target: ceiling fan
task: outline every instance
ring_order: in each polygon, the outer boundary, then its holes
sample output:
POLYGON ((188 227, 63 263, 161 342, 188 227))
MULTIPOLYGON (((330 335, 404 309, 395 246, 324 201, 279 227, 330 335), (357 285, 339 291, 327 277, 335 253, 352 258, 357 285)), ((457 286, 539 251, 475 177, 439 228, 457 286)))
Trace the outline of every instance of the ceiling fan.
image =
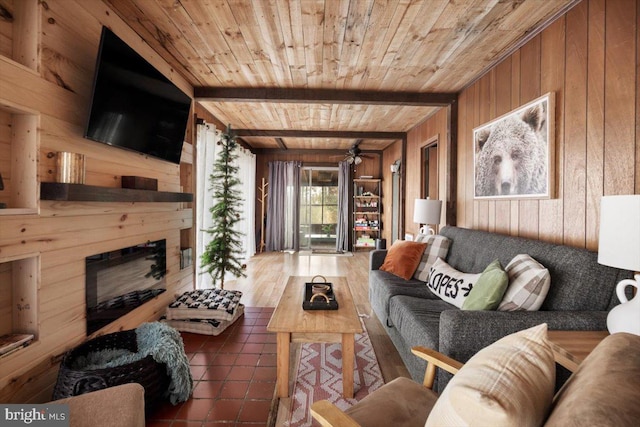
POLYGON ((353 147, 348 150, 347 155, 345 159, 349 164, 353 164, 358 165, 362 162, 361 151, 357 145, 354 145, 353 147))
POLYGON ((359 147, 359 142, 351 147, 348 151, 346 156, 344 160, 351 164, 360 165, 358 164, 362 163, 363 158, 370 158, 369 156, 362 154, 362 150, 359 147))

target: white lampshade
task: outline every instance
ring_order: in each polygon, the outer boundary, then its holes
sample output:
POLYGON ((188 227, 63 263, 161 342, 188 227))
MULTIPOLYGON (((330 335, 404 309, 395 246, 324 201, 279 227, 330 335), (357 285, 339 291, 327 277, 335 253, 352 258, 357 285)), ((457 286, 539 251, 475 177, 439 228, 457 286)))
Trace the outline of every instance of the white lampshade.
MULTIPOLYGON (((601 199, 601 214, 598 263, 617 268, 640 272, 640 195, 624 195, 620 196, 606 196, 601 199)), ((616 294, 621 304, 612 308, 607 317, 607 328, 610 333, 625 332, 640 335, 640 294, 629 300, 625 289, 630 286, 640 290, 640 273, 635 273, 635 279, 626 279, 619 282, 616 287, 616 294)))
POLYGON ((423 224, 440 224, 441 209, 442 203, 440 200, 433 200, 426 198, 428 199, 415 199, 414 210, 414 215, 413 219, 414 223, 423 224))
POLYGON ((603 196, 601 202, 601 211, 598 258, 598 264, 639 272, 640 268, 640 195, 618 195, 616 196, 603 196))

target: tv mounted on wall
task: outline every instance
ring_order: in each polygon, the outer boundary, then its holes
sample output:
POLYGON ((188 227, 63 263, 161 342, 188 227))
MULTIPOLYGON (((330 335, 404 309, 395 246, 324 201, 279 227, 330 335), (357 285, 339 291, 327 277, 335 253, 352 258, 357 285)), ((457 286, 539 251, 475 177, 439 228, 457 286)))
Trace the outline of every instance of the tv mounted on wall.
POLYGON ((95 73, 90 115, 85 133, 85 138, 130 150, 179 164, 192 99, 182 91, 110 30, 103 26, 95 73))

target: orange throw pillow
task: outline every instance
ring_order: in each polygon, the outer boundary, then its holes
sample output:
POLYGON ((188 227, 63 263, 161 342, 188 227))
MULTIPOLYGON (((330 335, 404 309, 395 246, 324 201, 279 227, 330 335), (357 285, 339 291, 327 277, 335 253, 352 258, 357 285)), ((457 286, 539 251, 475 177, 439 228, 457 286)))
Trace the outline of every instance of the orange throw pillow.
POLYGON ((411 279, 420 262, 428 243, 417 242, 401 240, 397 240, 390 248, 380 269, 388 272, 407 280, 411 279))

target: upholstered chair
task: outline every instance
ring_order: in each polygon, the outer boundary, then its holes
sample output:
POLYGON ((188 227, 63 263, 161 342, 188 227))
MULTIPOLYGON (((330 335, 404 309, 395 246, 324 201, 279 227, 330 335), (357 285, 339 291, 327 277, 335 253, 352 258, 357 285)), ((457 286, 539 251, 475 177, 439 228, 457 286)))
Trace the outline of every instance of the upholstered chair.
POLYGON ((463 365, 435 351, 416 347, 411 351, 428 362, 423 385, 404 378, 398 378, 386 384, 344 412, 327 401, 315 402, 311 408, 312 416, 323 426, 339 427, 416 426, 534 426, 635 426, 640 417, 640 336, 624 333, 613 334, 604 339, 581 364, 554 397, 553 393, 555 382, 555 363, 552 351, 546 337, 546 323, 508 336, 483 349, 463 365), (455 375, 439 397, 431 388, 437 366, 455 375))

